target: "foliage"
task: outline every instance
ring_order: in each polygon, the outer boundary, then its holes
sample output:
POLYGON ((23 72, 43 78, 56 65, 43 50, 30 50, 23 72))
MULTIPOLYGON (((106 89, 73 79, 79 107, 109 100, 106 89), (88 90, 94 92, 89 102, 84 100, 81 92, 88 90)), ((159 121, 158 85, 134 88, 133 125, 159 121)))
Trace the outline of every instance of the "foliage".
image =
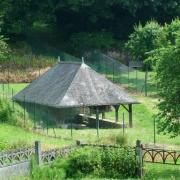
POLYGON ((12 108, 10 104, 7 100, 0 98, 0 122, 14 124, 16 124, 16 120, 15 119, 12 115, 12 108))
POLYGON ((83 178, 87 177, 96 178, 120 178, 135 177, 135 170, 136 164, 135 160, 134 151, 132 148, 125 147, 113 148, 102 149, 98 148, 92 148, 89 147, 85 148, 81 148, 76 150, 66 158, 62 160, 62 158, 53 162, 51 166, 47 168, 47 167, 43 168, 39 168, 32 172, 32 179, 42 179, 46 177, 50 179, 55 179, 62 178, 60 179, 69 178, 83 178))
POLYGON ((115 40, 113 38, 111 33, 101 32, 103 33, 83 33, 85 32, 81 33, 73 34, 70 40, 70 42, 72 49, 76 52, 83 52, 95 49, 99 49, 104 50, 110 49, 114 44, 115 46, 115 40))
POLYGON ((161 22, 168 21, 175 17, 179 15, 179 0, 170 0, 166 3, 162 0, 158 0, 154 1, 150 0, 141 1, 123 0, 116 0, 110 1, 106 0, 102 1, 92 0, 91 1, 73 0, 56 1, 52 0, 41 0, 37 1, 33 0, 15 0, 17 1, 9 0, 4 0, 0 2, 0 6, 1 10, 0 15, 3 16, 4 25, 3 28, 4 32, 8 34, 21 34, 25 33, 28 29, 32 27, 34 22, 43 24, 56 25, 62 33, 67 35, 71 35, 75 32, 100 32, 103 30, 110 32, 118 37, 124 38, 131 32, 133 24, 137 23, 138 21, 145 22, 150 18, 154 18, 161 22))
POLYGON ((129 40, 125 45, 126 48, 131 55, 132 55, 133 59, 138 60, 145 61, 148 56, 147 53, 159 47, 158 39, 161 39, 163 28, 155 21, 150 21, 145 24, 145 26, 142 26, 140 23, 137 27, 137 24, 134 28, 134 32, 129 36, 129 40))
MULTIPOLYGON (((179 92, 180 86, 180 56, 179 58, 180 50, 180 28, 175 33, 168 33, 168 38, 169 36, 170 40, 168 44, 162 48, 157 49, 152 55, 150 59, 154 61, 154 68, 158 85, 159 90, 158 92, 161 98, 162 98, 158 105, 159 112, 157 116, 158 122, 158 127, 160 132, 168 133, 172 136, 176 136, 180 135, 180 96, 179 92), (171 36, 173 35, 174 37, 171 36)), ((169 32, 172 32, 173 28, 174 30, 174 25, 178 25, 177 21, 176 21, 172 23, 172 29, 170 24, 167 28, 171 30, 169 32)), ((180 22, 179 20, 179 28, 180 26, 180 22)))
POLYGON ((164 46, 170 44, 174 44, 176 43, 176 39, 178 38, 180 30, 180 19, 178 18, 174 19, 170 24, 166 24, 164 28, 164 31, 166 39, 166 44, 164 44, 164 46))
POLYGON ((30 179, 35 180, 46 180, 44 179, 53 180, 58 180, 62 179, 61 180, 65 179, 66 173, 66 169, 67 163, 66 161, 61 159, 62 160, 56 160, 53 164, 49 166, 39 167, 36 163, 35 159, 33 158, 31 162, 31 174, 30 179))

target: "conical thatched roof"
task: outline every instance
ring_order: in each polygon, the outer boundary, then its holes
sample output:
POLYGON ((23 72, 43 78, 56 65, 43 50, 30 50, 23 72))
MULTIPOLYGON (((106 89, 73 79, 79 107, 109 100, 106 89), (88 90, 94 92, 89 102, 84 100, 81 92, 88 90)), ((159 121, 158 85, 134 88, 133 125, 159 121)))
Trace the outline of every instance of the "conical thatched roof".
POLYGON ((12 98, 16 101, 24 102, 24 98, 27 103, 34 103, 42 105, 60 108, 74 107, 89 106, 114 105, 121 104, 131 104, 138 103, 134 99, 129 96, 123 89, 117 86, 108 80, 102 75, 99 74, 90 68, 90 67, 83 63, 65 62, 61 62, 52 68, 20 92, 12 98))

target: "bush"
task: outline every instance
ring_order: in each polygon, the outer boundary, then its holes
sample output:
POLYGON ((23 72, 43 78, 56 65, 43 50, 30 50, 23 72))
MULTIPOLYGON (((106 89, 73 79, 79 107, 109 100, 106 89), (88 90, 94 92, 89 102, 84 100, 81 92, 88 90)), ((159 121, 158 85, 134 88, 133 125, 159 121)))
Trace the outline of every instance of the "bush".
POLYGON ((36 161, 35 163, 35 159, 32 159, 31 166, 32 171, 31 172, 31 177, 29 177, 33 180, 61 180, 65 179, 66 175, 66 171, 65 166, 66 168, 66 162, 61 159, 62 160, 59 160, 55 161, 52 165, 48 166, 41 167, 37 166, 36 161))
POLYGON ((13 109, 12 105, 12 101, 9 100, 4 98, 0 98, 0 123, 6 123, 8 124, 17 126, 22 127, 27 130, 31 129, 33 127, 33 123, 30 119, 28 115, 26 118, 26 122, 24 125, 24 109, 19 105, 15 103, 14 102, 15 110, 13 109))
POLYGON ((12 109, 10 103, 7 101, 9 100, 3 99, 0 98, 0 122, 8 123, 14 125, 18 122, 16 120, 12 115, 12 109))
POLYGON ((79 177, 83 177, 89 174, 96 174, 100 171, 101 167, 101 152, 99 149, 93 148, 95 149, 89 148, 85 148, 83 149, 79 149, 75 151, 75 152, 70 155, 69 160, 69 167, 67 172, 67 176, 70 177, 76 178, 79 177))
POLYGON ((134 151, 132 148, 124 147, 122 148, 109 148, 104 150, 102 154, 102 166, 104 170, 104 173, 103 177, 116 178, 123 178, 134 177, 135 175, 135 169, 136 165, 134 151))
POLYGON ((74 152, 64 159, 59 159, 53 162, 51 166, 46 167, 42 168, 32 168, 34 169, 31 174, 31 179, 46 179, 48 176, 48 179, 63 179, 70 178, 74 179, 85 178, 118 178, 116 179, 134 177, 136 176, 135 171, 136 168, 135 153, 133 149, 128 147, 110 148, 103 149, 99 148, 85 147, 87 148, 81 148, 74 151, 74 152))

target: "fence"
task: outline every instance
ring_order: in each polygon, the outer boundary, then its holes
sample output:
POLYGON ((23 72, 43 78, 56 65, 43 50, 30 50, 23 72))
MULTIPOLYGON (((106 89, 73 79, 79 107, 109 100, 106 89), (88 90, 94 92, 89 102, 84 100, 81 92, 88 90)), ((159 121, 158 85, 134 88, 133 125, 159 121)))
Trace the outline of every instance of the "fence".
MULTIPOLYGON (((92 146, 90 147, 109 148, 121 148, 118 146, 112 145, 90 144, 83 144, 79 141, 76 142, 76 145, 64 147, 65 148, 59 148, 46 151, 43 152, 41 148, 41 142, 37 141, 36 141, 34 147, 25 148, 6 152, 1 152, 0 155, 0 178, 2 177, 6 177, 12 175, 18 175, 19 172, 27 174, 30 170, 30 160, 32 156, 33 155, 34 155, 38 165, 48 164, 55 160, 56 158, 65 156, 77 148, 81 147, 92 146), (9 174, 10 170, 13 173, 9 174)), ((140 140, 136 140, 136 146, 132 147, 135 151, 135 156, 137 167, 137 173, 138 177, 142 177, 143 175, 143 170, 144 162, 157 163, 165 164, 180 165, 180 151, 162 149, 154 148, 143 147, 140 140), (148 159, 147 157, 148 154, 148 159)))
POLYGON ((136 148, 135 146, 136 154, 136 158, 138 165, 139 163, 138 169, 138 173, 141 178, 143 176, 143 172, 144 162, 151 163, 169 164, 174 165, 180 165, 180 151, 172 150, 168 150, 164 149, 156 148, 143 147, 140 140, 137 140, 136 143, 136 148))
POLYGON ((142 146, 143 155, 142 158, 144 162, 158 163, 165 164, 169 164, 180 165, 180 151, 173 150, 169 150, 154 148, 146 148, 142 146))
POLYGON ((36 141, 34 147, 30 147, 6 152, 0 152, 0 178, 6 178, 10 176, 14 176, 27 175, 30 171, 31 165, 30 167, 30 162, 32 158, 32 156, 34 156, 38 165, 48 164, 50 163, 54 160, 59 157, 63 157, 69 153, 77 147, 75 146, 69 146, 62 148, 53 149, 48 151, 42 151, 41 148, 41 143, 42 142, 36 141))
MULTIPOLYGON (((110 57, 97 51, 96 51, 85 54, 85 63, 98 72, 105 75, 109 79, 115 83, 123 85, 127 88, 135 90, 136 92, 145 93, 145 95, 149 94, 153 94, 157 92, 157 88, 151 81, 151 73, 149 73, 142 71, 142 64, 138 63, 130 62, 126 65, 117 60, 110 57)), ((19 57, 14 58, 5 61, 0 62, 0 82, 8 84, 13 82, 20 83, 28 83, 35 79, 41 75, 57 62, 57 58, 53 57, 52 58, 48 57, 44 58, 40 56, 30 55, 19 57)), ((77 61, 81 62, 82 60, 63 52, 59 52, 59 61, 77 61)))

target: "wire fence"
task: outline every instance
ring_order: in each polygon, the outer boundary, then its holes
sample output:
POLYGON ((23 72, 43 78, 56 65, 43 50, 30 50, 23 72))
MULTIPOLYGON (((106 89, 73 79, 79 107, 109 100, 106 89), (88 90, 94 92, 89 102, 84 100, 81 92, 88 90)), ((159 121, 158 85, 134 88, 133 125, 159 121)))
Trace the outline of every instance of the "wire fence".
MULTIPOLYGON (((81 62, 82 59, 74 57, 64 52, 60 52, 58 59, 56 58, 43 59, 42 57, 38 56, 26 56, 19 59, 10 59, 0 63, 0 96, 8 101, 11 107, 12 113, 14 113, 14 116, 20 117, 21 121, 21 125, 25 127, 30 126, 35 129, 53 136, 57 136, 61 134, 61 132, 55 131, 59 128, 64 129, 69 129, 70 136, 72 136, 72 129, 81 129, 86 128, 86 118, 79 120, 79 125, 71 119, 80 113, 90 115, 87 109, 85 113, 84 108, 79 109, 75 108, 73 109, 63 110, 55 109, 38 105, 35 102, 30 104, 26 103, 26 97, 24 97, 24 101, 20 105, 14 102, 12 98, 15 94, 27 86, 27 83, 29 83, 40 76, 45 72, 59 60, 62 61, 68 61, 81 62)), ((156 93, 156 87, 151 83, 149 75, 136 65, 128 64, 130 66, 127 66, 112 58, 101 53, 96 51, 89 53, 84 54, 84 60, 86 64, 112 81, 117 84, 119 84, 135 92, 151 95, 156 93)), ((93 127, 95 132, 93 133, 96 134, 96 127, 93 127)))
MULTIPOLYGON (((102 53, 97 51, 93 51, 85 54, 84 59, 85 63, 98 72, 102 74, 107 78, 113 82, 121 85, 128 89, 138 93, 142 93, 146 95, 155 95, 158 89, 158 86, 153 84, 152 80, 152 72, 143 71, 141 65, 130 62, 125 65, 119 61, 116 60, 102 53)), ((29 83, 40 76, 44 73, 51 67, 59 61, 66 61, 81 62, 82 60, 71 55, 63 52, 59 52, 58 58, 46 57, 31 55, 19 57, 10 58, 9 60, 3 61, 0 62, 0 82, 5 84, 16 83, 29 83)))

